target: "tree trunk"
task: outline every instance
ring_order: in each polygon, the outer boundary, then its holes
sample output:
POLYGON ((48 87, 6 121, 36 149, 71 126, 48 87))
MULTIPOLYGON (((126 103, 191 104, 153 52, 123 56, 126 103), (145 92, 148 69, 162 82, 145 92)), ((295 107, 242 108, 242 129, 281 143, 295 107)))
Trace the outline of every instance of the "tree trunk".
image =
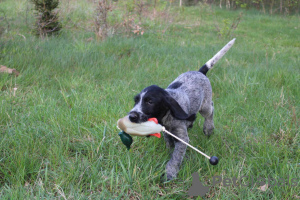
POLYGON ((226 0, 226 8, 229 9, 230 9, 230 0, 226 0))
POLYGON ((272 15, 273 14, 273 10, 274 0, 271 1, 270 10, 270 14, 272 15))
POLYGON ((265 15, 265 8, 263 0, 262 2, 261 0, 263 12, 265 15))

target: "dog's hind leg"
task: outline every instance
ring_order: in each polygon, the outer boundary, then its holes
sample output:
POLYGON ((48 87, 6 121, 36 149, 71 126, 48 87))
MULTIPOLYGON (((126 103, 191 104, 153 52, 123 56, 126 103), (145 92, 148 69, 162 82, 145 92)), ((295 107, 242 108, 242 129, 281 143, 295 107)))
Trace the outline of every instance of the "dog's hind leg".
POLYGON ((213 132, 214 128, 214 124, 213 120, 214 108, 213 103, 214 102, 210 101, 205 103, 204 104, 199 112, 205 119, 203 127, 203 131, 205 135, 210 136, 213 132))

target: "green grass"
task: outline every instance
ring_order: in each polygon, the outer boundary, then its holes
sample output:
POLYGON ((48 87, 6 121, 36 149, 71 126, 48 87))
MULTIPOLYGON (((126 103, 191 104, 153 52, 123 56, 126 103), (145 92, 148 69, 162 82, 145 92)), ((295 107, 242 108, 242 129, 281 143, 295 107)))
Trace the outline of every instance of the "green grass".
MULTIPOLYGON (((256 180, 260 177, 285 178, 298 178, 298 187, 284 186, 269 187, 265 192, 259 190, 257 184, 247 187, 236 187, 219 184, 211 188, 205 198, 220 199, 294 199, 300 196, 300 137, 299 133, 300 105, 300 57, 299 16, 275 16, 263 15, 254 11, 243 11, 242 20, 230 38, 219 36, 214 25, 222 27, 223 19, 231 22, 240 15, 240 11, 227 11, 201 5, 196 7, 187 7, 182 10, 175 7, 172 11, 174 16, 172 23, 165 23, 160 20, 145 19, 141 27, 146 27, 144 35, 126 37, 115 35, 102 42, 96 41, 93 31, 93 10, 92 3, 74 2, 63 1, 61 7, 64 28, 60 36, 41 39, 34 36, 31 27, 34 23, 30 4, 24 0, 11 1, 7 0, 0 2, 1 9, 6 16, 6 20, 0 23, 8 30, 0 37, 0 64, 20 71, 19 77, 0 73, 0 199, 183 199, 188 198, 187 191, 192 183, 192 173, 198 172, 203 183, 212 184, 212 176, 220 176, 227 178, 249 176, 256 180), (219 156, 221 162, 216 166, 211 166, 205 158, 189 148, 177 178, 165 184, 160 183, 160 177, 169 158, 169 152, 162 139, 138 137, 134 137, 132 148, 129 152, 119 139, 116 123, 118 119, 126 115, 133 105, 133 96, 145 87, 154 84, 165 87, 180 74, 189 70, 197 70, 233 37, 237 37, 236 43, 221 61, 208 73, 213 89, 213 97, 215 108, 215 134, 208 139, 202 132, 203 119, 199 116, 189 134, 192 145, 211 155, 219 156), (89 42, 91 36, 94 40, 89 42)), ((121 15, 119 9, 114 16, 121 15)))

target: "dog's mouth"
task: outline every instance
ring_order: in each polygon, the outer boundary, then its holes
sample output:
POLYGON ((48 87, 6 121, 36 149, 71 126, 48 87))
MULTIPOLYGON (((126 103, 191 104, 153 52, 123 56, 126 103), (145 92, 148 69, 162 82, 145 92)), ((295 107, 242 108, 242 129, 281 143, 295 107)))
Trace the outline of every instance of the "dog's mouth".
POLYGON ((134 111, 131 111, 128 116, 130 121, 134 123, 142 123, 147 121, 150 117, 142 113, 134 111))

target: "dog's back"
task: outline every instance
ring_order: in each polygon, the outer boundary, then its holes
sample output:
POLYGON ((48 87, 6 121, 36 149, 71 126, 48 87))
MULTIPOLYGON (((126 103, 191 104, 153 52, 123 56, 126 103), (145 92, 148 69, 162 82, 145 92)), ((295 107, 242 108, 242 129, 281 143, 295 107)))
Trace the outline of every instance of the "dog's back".
POLYGON ((211 101, 212 95, 211 85, 209 80, 203 73, 196 71, 190 71, 182 74, 177 78, 168 86, 166 90, 182 107, 188 114, 196 114, 201 108, 202 103, 204 100, 207 101, 211 101))

